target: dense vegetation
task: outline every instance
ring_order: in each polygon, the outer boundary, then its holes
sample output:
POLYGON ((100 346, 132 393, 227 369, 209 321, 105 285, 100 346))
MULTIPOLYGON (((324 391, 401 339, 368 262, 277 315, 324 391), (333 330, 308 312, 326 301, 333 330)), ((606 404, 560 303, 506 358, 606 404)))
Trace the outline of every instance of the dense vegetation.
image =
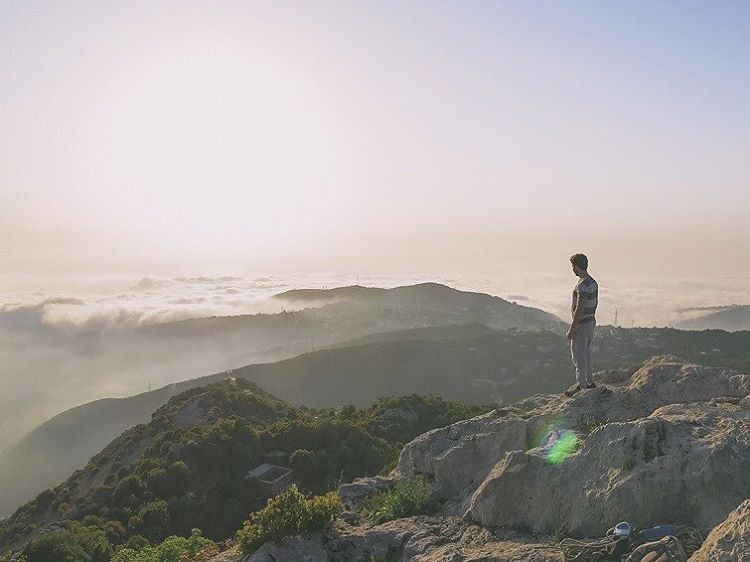
MULTIPOLYGON (((73 521, 68 521, 59 529, 36 535, 25 548, 23 554, 13 560, 17 562, 110 562, 177 562, 205 562, 219 551, 214 542, 202 536, 200 530, 194 529, 188 538, 172 536, 155 546, 149 545, 145 539, 133 538, 115 552, 110 539, 116 540, 101 525, 101 521, 90 520, 86 525, 73 521)), ((4 562, 8 558, 0 558, 4 562)))
POLYGON ((17 547, 25 537, 37 536, 26 548, 30 562, 67 559, 88 562, 107 562, 122 546, 131 549, 117 560, 148 560, 154 551, 144 547, 157 544, 170 536, 190 536, 193 528, 201 528, 209 539, 222 540, 232 535, 250 513, 261 508, 269 497, 256 480, 245 478, 249 470, 264 462, 290 466, 299 485, 305 492, 320 494, 358 476, 375 474, 392 467, 403 444, 422 432, 485 412, 489 407, 469 406, 434 397, 412 396, 383 399, 368 408, 344 407, 337 410, 316 410, 296 408, 244 380, 229 380, 182 392, 155 413, 151 422, 128 430, 61 485, 42 493, 0 524, 1 547, 17 547), (40 535, 37 531, 62 521, 59 529, 40 535))
POLYGON ((278 541, 286 536, 312 532, 321 531, 343 510, 343 506, 336 492, 330 492, 323 495, 306 498, 294 484, 278 495, 270 499, 264 508, 252 514, 250 518, 237 533, 237 541, 245 553, 251 553, 258 549, 261 545, 269 541, 278 541))
POLYGON ((218 552, 218 548, 214 542, 202 536, 200 530, 194 529, 189 538, 178 537, 174 536, 168 538, 157 546, 143 545, 119 549, 112 559, 113 562, 203 562, 218 552))

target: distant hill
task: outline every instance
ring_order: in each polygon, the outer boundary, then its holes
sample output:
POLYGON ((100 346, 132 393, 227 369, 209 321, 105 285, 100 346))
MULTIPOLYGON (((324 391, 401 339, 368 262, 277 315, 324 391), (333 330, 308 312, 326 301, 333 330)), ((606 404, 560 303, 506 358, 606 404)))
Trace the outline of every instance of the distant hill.
POLYGON ((276 294, 273 298, 292 302, 331 302, 339 300, 371 300, 377 298, 381 298, 389 292, 389 289, 354 285, 355 286, 339 287, 328 289, 299 289, 291 290, 276 294))
POLYGON ((419 313, 414 315, 412 327, 461 323, 479 323, 495 329, 546 329, 561 330, 563 323, 558 317, 544 311, 510 302, 498 297, 481 293, 462 291, 437 283, 423 283, 415 285, 398 287, 389 289, 354 286, 320 290, 316 289, 293 290, 275 295, 274 299, 291 303, 297 306, 307 304, 311 306, 335 303, 355 303, 372 307, 389 308, 419 313), (440 322, 425 323, 429 314, 441 314, 440 322), (462 319, 456 322, 449 319, 462 319))
POLYGON ((472 407, 432 397, 411 396, 382 400, 364 409, 350 407, 334 412, 297 408, 241 378, 226 380, 181 392, 154 413, 149 423, 128 429, 61 484, 44 492, 0 523, 0 552, 19 547, 34 534, 69 519, 103 531, 111 546, 144 539, 157 542, 172 534, 186 535, 197 526, 217 541, 231 535, 250 512, 262 506, 270 493, 253 479, 246 478, 248 471, 267 461, 294 468, 293 479, 307 491, 318 493, 359 476, 378 473, 382 468, 393 465, 403 443, 422 433, 488 411, 486 407, 472 407))
MULTIPOLYGON (((293 404, 320 407, 335 407, 347 404, 367 405, 382 396, 415 393, 440 395, 450 399, 478 404, 490 401, 511 401, 541 392, 560 392, 572 381, 568 342, 561 336, 548 332, 493 331, 478 325, 423 328, 374 335, 349 345, 306 354, 276 363, 258 364, 183 382, 127 398, 100 400, 66 411, 32 431, 15 447, 0 455, 0 509, 6 514, 46 487, 53 485, 82 465, 109 441, 133 425, 147 422, 156 408, 181 391, 221 380, 228 376, 241 377, 255 382, 293 404)), ((750 332, 729 333, 724 331, 693 332, 670 329, 628 329, 601 327, 597 332, 595 363, 597 369, 630 366, 656 354, 673 353, 688 360, 710 365, 730 367, 750 374, 750 332)))
POLYGON ((290 309, 305 308, 277 314, 262 314, 199 318, 149 325, 139 328, 139 333, 156 336, 178 336, 227 335, 235 332, 262 329, 270 331, 268 345, 279 344, 278 337, 297 327, 316 326, 320 342, 327 344, 336 340, 338 336, 348 332, 351 336, 409 328, 472 323, 480 323, 496 329, 522 329, 526 330, 561 329, 563 321, 554 315, 532 307, 522 306, 488 294, 462 291, 438 283, 424 283, 389 289, 357 286, 328 289, 303 289, 284 292, 273 296, 274 301, 290 304, 290 309))
POLYGON ((719 329, 729 331, 735 331, 750 330, 750 305, 735 305, 731 306, 702 309, 695 309, 690 311, 700 316, 679 323, 677 327, 689 330, 696 330, 719 329))

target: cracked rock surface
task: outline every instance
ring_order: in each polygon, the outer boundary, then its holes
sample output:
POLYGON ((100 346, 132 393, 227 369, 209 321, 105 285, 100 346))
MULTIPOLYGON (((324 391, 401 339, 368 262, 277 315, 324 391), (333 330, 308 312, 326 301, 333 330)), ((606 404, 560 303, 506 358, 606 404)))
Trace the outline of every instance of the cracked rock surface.
POLYGON ((397 477, 423 473, 433 480, 436 492, 446 503, 446 512, 489 527, 504 527, 551 533, 561 529, 578 536, 597 536, 622 519, 641 527, 670 522, 711 530, 747 497, 750 490, 750 412, 741 401, 750 394, 750 377, 731 370, 683 363, 669 357, 658 357, 647 362, 629 376, 610 378, 605 386, 583 391, 568 399, 563 396, 534 397, 494 412, 421 435, 405 447, 396 470, 397 477), (553 429, 575 435, 579 447, 556 464, 551 463, 544 448, 537 446, 553 429))

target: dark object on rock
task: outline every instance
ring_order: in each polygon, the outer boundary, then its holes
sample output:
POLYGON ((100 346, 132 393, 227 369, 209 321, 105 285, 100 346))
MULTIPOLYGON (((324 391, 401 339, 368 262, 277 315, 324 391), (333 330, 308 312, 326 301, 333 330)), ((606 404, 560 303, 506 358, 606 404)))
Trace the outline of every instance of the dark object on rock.
POLYGON ((667 536, 658 541, 646 543, 636 548, 630 556, 626 560, 626 562, 686 562, 688 558, 683 546, 677 538, 673 536, 667 536))
POLYGON ((644 541, 642 542, 651 542, 660 540, 668 536, 677 536, 678 528, 673 525, 659 525, 651 528, 643 529, 638 531, 638 537, 644 541))

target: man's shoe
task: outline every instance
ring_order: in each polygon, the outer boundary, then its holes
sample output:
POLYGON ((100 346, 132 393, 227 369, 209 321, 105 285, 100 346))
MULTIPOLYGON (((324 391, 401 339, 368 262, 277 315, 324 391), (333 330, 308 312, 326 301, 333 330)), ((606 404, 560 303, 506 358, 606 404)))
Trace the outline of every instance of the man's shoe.
POLYGON ((564 390, 564 395, 568 397, 571 397, 582 389, 579 387, 581 386, 577 385, 576 386, 572 388, 565 391, 564 390))
POLYGON ((592 382, 587 384, 586 389, 592 389, 597 387, 597 385, 594 385, 596 384, 592 382))

